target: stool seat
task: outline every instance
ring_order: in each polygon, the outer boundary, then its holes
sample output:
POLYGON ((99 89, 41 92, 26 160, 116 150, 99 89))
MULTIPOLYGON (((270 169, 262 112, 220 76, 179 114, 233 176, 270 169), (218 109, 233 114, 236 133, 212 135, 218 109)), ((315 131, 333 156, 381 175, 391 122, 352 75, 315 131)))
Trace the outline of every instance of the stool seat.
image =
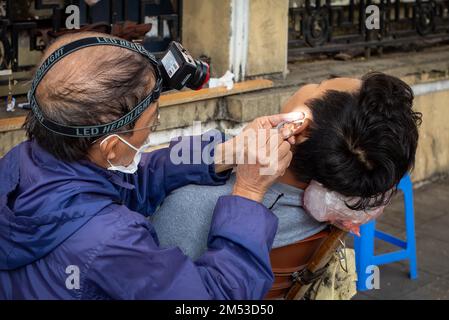
POLYGON ((356 261, 357 278, 358 276, 357 287, 357 291, 364 291, 368 289, 367 280, 371 274, 372 266, 376 266, 403 260, 409 260, 409 275, 411 279, 417 279, 417 271, 416 244, 415 234, 413 196, 413 185, 410 177, 408 174, 403 177, 398 185, 398 189, 402 191, 404 200, 405 210, 406 240, 403 240, 376 229, 374 220, 360 227, 360 237, 354 236, 354 245, 356 261), (400 248, 399 250, 379 255, 374 255, 374 246, 376 238, 389 243, 400 248))

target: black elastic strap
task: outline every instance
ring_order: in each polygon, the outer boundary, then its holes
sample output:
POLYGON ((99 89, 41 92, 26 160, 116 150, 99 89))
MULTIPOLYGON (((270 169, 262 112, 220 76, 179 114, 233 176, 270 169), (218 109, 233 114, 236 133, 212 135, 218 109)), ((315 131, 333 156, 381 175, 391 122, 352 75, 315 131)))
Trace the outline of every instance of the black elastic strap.
POLYGON ((162 79, 157 61, 153 55, 140 45, 124 40, 105 37, 89 37, 72 42, 58 49, 47 58, 37 71, 28 94, 28 98, 32 111, 42 126, 60 135, 82 138, 89 137, 96 137, 108 134, 135 121, 148 107, 153 102, 159 98, 162 87, 162 79), (155 87, 152 92, 128 113, 116 120, 110 123, 100 125, 88 126, 70 126, 61 124, 53 121, 45 117, 40 108, 35 97, 35 92, 37 87, 44 76, 51 68, 54 65, 63 58, 73 52, 84 48, 99 45, 107 45, 120 47, 131 50, 142 55, 148 59, 155 69, 157 81, 155 87))
POLYGON ((272 209, 280 199, 281 198, 285 195, 282 193, 281 194, 280 193, 272 204, 268 209, 271 210, 272 210, 272 209))
POLYGON ((302 284, 303 285, 308 285, 312 283, 321 278, 328 268, 329 267, 329 263, 323 267, 314 272, 312 272, 306 268, 292 274, 293 280, 294 282, 298 282, 302 284))

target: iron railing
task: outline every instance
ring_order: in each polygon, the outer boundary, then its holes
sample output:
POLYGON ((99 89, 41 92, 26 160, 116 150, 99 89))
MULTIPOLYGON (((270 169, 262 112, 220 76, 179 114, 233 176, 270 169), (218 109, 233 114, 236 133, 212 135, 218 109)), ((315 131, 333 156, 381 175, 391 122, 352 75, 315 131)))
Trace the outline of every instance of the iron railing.
POLYGON ((35 66, 24 61, 19 61, 19 51, 25 53, 21 56, 27 56, 26 52, 37 51, 42 51, 48 43, 48 32, 56 34, 65 27, 65 20, 66 16, 65 10, 66 6, 73 4, 78 6, 80 10, 80 23, 82 27, 98 23, 108 29, 116 23, 123 21, 131 21, 139 24, 148 22, 148 18, 152 18, 151 22, 154 30, 149 37, 145 37, 143 45, 156 55, 161 55, 166 49, 172 40, 180 41, 181 13, 181 0, 103 0, 90 8, 83 0, 0 0, 0 70, 10 68, 15 72, 27 70, 35 66), (24 33, 28 33, 29 45, 25 46, 19 37, 24 33))
POLYGON ((302 0, 295 1, 295 7, 289 8, 289 55, 292 56, 305 54, 339 52, 359 48, 365 49, 368 53, 373 48, 381 48, 416 43, 422 44, 440 42, 449 40, 449 0, 379 0, 375 1, 355 0, 338 1, 324 0, 302 0), (370 5, 376 5, 379 9, 379 28, 370 30, 366 24, 366 20, 372 13, 366 13, 366 8, 370 5))

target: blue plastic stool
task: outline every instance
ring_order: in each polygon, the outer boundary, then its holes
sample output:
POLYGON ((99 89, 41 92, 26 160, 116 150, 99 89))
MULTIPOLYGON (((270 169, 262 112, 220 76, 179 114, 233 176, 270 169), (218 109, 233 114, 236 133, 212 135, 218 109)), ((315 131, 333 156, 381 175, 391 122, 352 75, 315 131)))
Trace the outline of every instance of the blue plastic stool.
POLYGON ((404 197, 405 211, 406 237, 406 242, 389 234, 379 231, 375 229, 375 221, 372 221, 360 227, 360 237, 354 235, 354 245, 356 261, 356 267, 358 279, 357 284, 357 291, 363 291, 367 290, 366 281, 371 274, 370 266, 374 265, 376 266, 407 259, 409 260, 409 275, 411 279, 417 279, 417 268, 416 247, 414 218, 413 195, 412 183, 409 175, 407 174, 401 180, 398 187, 403 193, 404 197), (374 246, 375 238, 377 238, 401 248, 400 250, 379 255, 374 255, 374 246))

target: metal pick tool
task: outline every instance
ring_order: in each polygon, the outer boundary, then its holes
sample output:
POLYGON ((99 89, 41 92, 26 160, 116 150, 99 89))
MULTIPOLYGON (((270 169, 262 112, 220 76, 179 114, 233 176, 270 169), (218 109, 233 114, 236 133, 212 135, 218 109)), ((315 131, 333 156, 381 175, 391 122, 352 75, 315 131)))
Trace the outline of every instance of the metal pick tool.
POLYGON ((301 119, 303 120, 285 121, 283 121, 276 126, 276 129, 280 131, 282 129, 287 125, 291 124, 292 126, 290 129, 290 135, 284 138, 287 139, 294 135, 296 130, 301 126, 304 124, 305 119, 301 119))

